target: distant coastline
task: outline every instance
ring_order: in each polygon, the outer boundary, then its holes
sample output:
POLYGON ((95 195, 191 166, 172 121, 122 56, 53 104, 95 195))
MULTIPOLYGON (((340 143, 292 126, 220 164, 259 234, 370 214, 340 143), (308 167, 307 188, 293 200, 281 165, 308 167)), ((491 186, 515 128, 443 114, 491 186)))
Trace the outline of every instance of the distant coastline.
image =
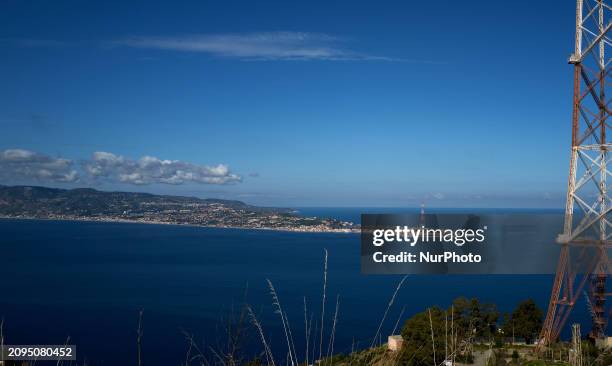
POLYGON ((78 222, 105 223, 133 224, 156 225, 161 225, 181 227, 207 228, 218 229, 247 230, 284 232, 295 233, 319 233, 323 234, 327 233, 336 234, 356 234, 360 233, 360 228, 346 229, 313 230, 296 228, 268 227, 255 227, 225 226, 201 225, 196 224, 156 221, 142 221, 117 218, 104 218, 96 219, 96 218, 58 217, 37 217, 15 216, 8 216, 0 215, 0 220, 33 221, 78 222))
POLYGON ((0 217, 18 219, 22 218, 29 219, 140 223, 205 227, 271 230, 295 232, 315 232, 348 233, 358 231, 359 226, 349 221, 296 214, 294 210, 287 208, 259 207, 247 204, 241 201, 178 196, 159 195, 131 192, 109 192, 86 188, 68 190, 34 186, 0 186, 0 217))

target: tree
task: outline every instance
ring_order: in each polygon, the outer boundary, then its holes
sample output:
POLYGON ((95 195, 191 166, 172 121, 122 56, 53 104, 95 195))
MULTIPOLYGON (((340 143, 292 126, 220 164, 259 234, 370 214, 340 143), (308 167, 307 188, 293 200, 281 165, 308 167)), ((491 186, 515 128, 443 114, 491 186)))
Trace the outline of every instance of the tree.
POLYGON ((471 316, 470 305, 470 300, 464 297, 460 297, 453 300, 452 307, 454 314, 454 321, 457 326, 462 329, 468 329, 470 321, 471 316))
POLYGON ((535 338, 541 329, 542 323, 543 312, 535 303, 532 299, 528 299, 518 304, 518 305, 506 321, 503 328, 506 335, 512 335, 514 330, 514 336, 524 338, 527 343, 531 343, 535 338))
POLYGON ((435 306, 429 310, 416 314, 406 322, 402 330, 402 336, 404 340, 404 345, 401 356, 401 364, 413 366, 430 366, 434 364, 431 330, 433 328, 436 353, 436 363, 439 364, 444 360, 445 354, 445 312, 435 306), (430 310, 431 312, 431 325, 430 322, 430 310))
POLYGON ((489 337, 495 334, 497 327, 497 322, 499 317, 499 313, 495 304, 481 304, 477 298, 468 299, 464 297, 460 297, 453 300, 454 320, 455 324, 458 328, 459 334, 472 334, 478 337, 489 337))
POLYGON ((471 342, 474 337, 490 337, 496 334, 499 313, 495 304, 481 304, 477 298, 468 299, 464 297, 459 297, 454 300, 451 307, 446 310, 435 307, 415 315, 406 322, 402 330, 402 336, 404 340, 400 361, 402 365, 417 366, 423 365, 430 366, 434 364, 434 355, 431 331, 433 327, 435 350, 435 358, 436 364, 441 364, 444 360, 446 351, 445 347, 448 340, 448 352, 451 352, 452 335, 456 340, 457 352, 456 357, 468 362, 472 357, 471 348, 460 346, 464 341, 471 342), (431 312, 431 325, 430 322, 430 310, 431 312))
POLYGON ((490 337, 495 335, 497 331, 497 322, 499 318, 499 312, 495 304, 482 304, 480 310, 481 317, 482 321, 481 327, 479 330, 478 336, 486 337, 490 337))

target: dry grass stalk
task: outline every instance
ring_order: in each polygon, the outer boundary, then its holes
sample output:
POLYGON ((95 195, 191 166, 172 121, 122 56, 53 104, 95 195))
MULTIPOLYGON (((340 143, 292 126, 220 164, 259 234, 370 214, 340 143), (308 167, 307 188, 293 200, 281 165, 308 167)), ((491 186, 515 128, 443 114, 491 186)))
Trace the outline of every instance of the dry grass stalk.
POLYGON ((375 335, 372 342, 371 347, 371 348, 374 347, 376 340, 379 336, 382 327, 389 311, 395 300, 397 293, 398 293, 407 277, 405 275, 399 283, 394 292, 384 313, 375 335))
POLYGON ((298 362, 297 353, 295 347, 294 340, 293 338, 289 320, 288 319, 287 313, 285 312, 284 314, 285 320, 289 334, 289 339, 291 344, 291 348, 293 353, 294 360, 297 366, 298 362))
POLYGON ((393 329, 392 334, 392 335, 396 334, 396 331, 402 318, 403 314, 405 310, 405 306, 404 305, 399 315, 396 323, 393 329))
POLYGON ((434 336, 433 326, 431 313, 431 309, 428 309, 430 326, 431 331, 431 335, 433 354, 433 360, 434 366, 437 366, 436 361, 435 343, 434 336))
POLYGON ((201 366, 210 366, 210 363, 199 348, 194 340, 193 335, 183 330, 182 332, 189 344, 188 350, 186 351, 185 362, 185 366, 189 366, 193 361, 198 360, 201 366), (192 357, 192 355, 194 349, 196 352, 192 357))
POLYGON ((264 332, 251 307, 247 305, 247 310, 249 314, 252 323, 256 328, 260 337, 262 344, 264 348, 264 352, 266 357, 267 363, 269 365, 275 366, 274 359, 270 348, 265 338, 264 332))
POLYGON ((328 347, 328 353, 327 357, 330 361, 331 364, 331 357, 333 357, 333 348, 334 344, 337 319, 339 307, 339 295, 337 295, 337 298, 335 310, 330 337, 328 347))
POLYGON ((322 345, 323 341, 324 321, 325 310, 326 296, 327 278, 328 264, 328 253, 327 249, 323 249, 325 250, 324 266, 324 279, 323 284, 322 303, 321 314, 320 333, 319 356, 319 361, 322 356, 322 345))
POLYGON ((143 334, 142 327, 143 310, 142 308, 139 312, 138 326, 137 333, 137 364, 138 366, 142 366, 141 346, 141 342, 143 334))
POLYGON ((281 318, 282 323, 288 349, 288 355, 292 366, 296 365, 295 358, 294 360, 292 349, 292 341, 291 341, 287 322, 285 317, 285 313, 284 313, 276 291, 272 283, 269 279, 266 279, 273 299, 273 305, 277 307, 275 312, 279 314, 281 318))
POLYGON ((303 299, 304 309, 304 316, 305 336, 305 365, 309 365, 308 361, 309 343, 309 331, 307 315, 307 305, 306 298, 304 295, 303 299))

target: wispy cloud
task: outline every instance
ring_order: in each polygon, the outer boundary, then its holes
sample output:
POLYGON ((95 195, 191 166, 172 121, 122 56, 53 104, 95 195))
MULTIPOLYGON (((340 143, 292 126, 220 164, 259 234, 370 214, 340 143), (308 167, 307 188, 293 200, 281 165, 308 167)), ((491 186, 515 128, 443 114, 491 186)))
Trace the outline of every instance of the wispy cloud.
MULTIPOLYGON (((369 52, 352 48, 357 40, 322 33, 306 32, 278 31, 276 32, 260 32, 209 34, 200 34, 169 36, 134 36, 110 40, 82 40, 26 39, 10 38, 0 39, 0 46, 9 46, 39 48, 55 48, 76 46, 83 47, 90 46, 108 48, 124 47, 154 50, 202 53, 213 56, 250 61, 322 60, 327 61, 375 61, 402 62, 426 64, 444 64, 445 62, 424 59, 402 58, 374 54, 369 52)), ((142 59, 152 59, 149 55, 142 59)))
POLYGON ((186 183, 193 183, 223 185, 240 182, 242 179, 239 175, 232 173, 227 165, 221 164, 214 166, 199 165, 178 160, 165 160, 150 156, 144 156, 136 160, 131 159, 108 152, 95 152, 90 159, 81 162, 80 167, 71 160, 63 158, 55 158, 44 154, 22 149, 8 149, 0 152, 0 182, 19 182, 34 181, 43 183, 76 182, 80 180, 101 181, 139 185, 158 184, 167 184, 178 185, 186 183))
POLYGON ((262 33, 226 34, 209 34, 173 37, 132 37, 114 41, 111 45, 149 49, 168 50, 188 52, 202 52, 217 56, 250 60, 381 60, 392 61, 397 60, 389 57, 376 56, 355 51, 344 46, 347 42, 340 38, 325 34, 302 32, 266 32, 262 33))

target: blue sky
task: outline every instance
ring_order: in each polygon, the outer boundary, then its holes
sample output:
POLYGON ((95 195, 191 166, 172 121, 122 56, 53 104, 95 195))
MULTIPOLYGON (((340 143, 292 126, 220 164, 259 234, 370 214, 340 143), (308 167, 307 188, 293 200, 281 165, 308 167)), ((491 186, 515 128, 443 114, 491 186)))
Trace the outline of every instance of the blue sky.
POLYGON ((197 1, 189 2, 135 2, 27 1, 8 0, 0 3, 0 154, 0 184, 36 184, 68 188, 86 186, 107 190, 123 190, 239 199, 259 205, 306 206, 416 206, 423 200, 431 207, 560 207, 564 204, 570 140, 571 67, 565 63, 573 45, 575 3, 571 1, 375 2, 336 1, 280 2, 197 1))

